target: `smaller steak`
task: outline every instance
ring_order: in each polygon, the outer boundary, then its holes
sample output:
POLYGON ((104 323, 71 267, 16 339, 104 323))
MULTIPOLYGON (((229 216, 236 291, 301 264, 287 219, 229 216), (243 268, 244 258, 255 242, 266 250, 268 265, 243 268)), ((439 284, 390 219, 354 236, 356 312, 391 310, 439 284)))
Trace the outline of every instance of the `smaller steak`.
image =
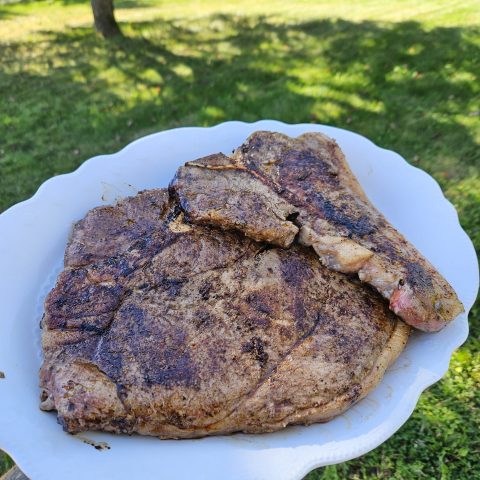
POLYGON ((408 324, 424 331, 438 331, 464 310, 454 290, 445 279, 416 248, 405 239, 370 202, 351 170, 341 150, 334 140, 320 133, 307 133, 295 138, 273 132, 254 132, 235 153, 235 159, 268 183, 285 199, 301 212, 297 222, 302 225, 300 239, 302 243, 313 247, 324 265, 331 269, 347 273, 358 273, 359 278, 379 291, 390 303, 390 308, 408 324))

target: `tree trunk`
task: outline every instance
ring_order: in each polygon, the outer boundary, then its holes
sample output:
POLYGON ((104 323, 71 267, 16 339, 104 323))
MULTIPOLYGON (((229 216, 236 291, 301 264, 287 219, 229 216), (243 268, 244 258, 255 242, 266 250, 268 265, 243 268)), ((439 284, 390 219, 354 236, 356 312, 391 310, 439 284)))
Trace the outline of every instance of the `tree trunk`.
POLYGON ((98 32, 100 32, 104 38, 113 37, 111 36, 121 35, 121 31, 115 19, 114 14, 113 0, 91 0, 91 2, 94 18, 95 26, 98 32))

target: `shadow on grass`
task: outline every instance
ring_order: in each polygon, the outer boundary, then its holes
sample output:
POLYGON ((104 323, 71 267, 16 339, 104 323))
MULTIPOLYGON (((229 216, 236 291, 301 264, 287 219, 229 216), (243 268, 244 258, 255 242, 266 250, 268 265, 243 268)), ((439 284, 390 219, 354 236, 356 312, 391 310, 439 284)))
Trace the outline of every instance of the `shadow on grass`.
POLYGON ((0 5, 0 21, 4 20, 8 20, 21 15, 23 15, 18 12, 14 12, 10 9, 2 7, 1 3, 0 5))
POLYGON ((26 186, 1 185, 7 192, 0 200, 0 209, 33 192, 42 178, 71 169, 88 155, 117 148, 142 133, 180 125, 193 124, 207 125, 230 119, 251 121, 263 118, 274 118, 294 123, 311 121, 332 124, 358 131, 380 144, 396 150, 418 165, 434 174, 443 184, 466 177, 478 166, 478 147, 463 116, 468 112, 475 116, 474 98, 477 93, 480 50, 473 40, 477 29, 437 28, 428 31, 415 22, 389 24, 327 20, 282 24, 265 17, 213 15, 208 17, 128 23, 121 25, 128 37, 107 42, 101 41, 90 28, 78 28, 60 32, 44 32, 42 42, 9 44, 2 47, 0 72, 6 141, 2 148, 7 163, 33 176, 26 186), (11 153, 19 157, 18 161, 8 160, 11 153), (78 158, 72 157, 72 150, 79 150, 78 158))

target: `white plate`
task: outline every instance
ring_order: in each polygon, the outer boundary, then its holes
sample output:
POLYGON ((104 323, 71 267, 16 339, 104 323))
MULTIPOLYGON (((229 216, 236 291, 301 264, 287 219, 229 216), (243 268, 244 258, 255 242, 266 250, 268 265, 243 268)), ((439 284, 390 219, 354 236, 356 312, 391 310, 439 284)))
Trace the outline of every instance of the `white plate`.
POLYGON ((140 476, 145 479, 299 479, 315 467, 345 461, 366 453, 390 437, 410 416, 422 391, 445 374, 453 350, 464 342, 468 333, 467 313, 463 314, 437 334, 415 333, 397 361, 388 371, 379 387, 345 414, 326 424, 290 428, 274 434, 254 435, 237 435, 196 440, 163 441, 154 438, 88 433, 88 438, 109 443, 110 450, 99 451, 62 431, 53 414, 39 411, 37 372, 41 361, 39 322, 43 308, 43 300, 61 267, 62 256, 72 222, 82 217, 91 207, 107 203, 141 189, 166 186, 179 165, 188 160, 218 151, 229 153, 244 141, 249 134, 258 129, 278 131, 295 136, 307 131, 321 131, 336 139, 370 199, 403 234, 432 262, 454 287, 468 312, 474 301, 478 288, 478 272, 476 256, 471 242, 459 224, 457 214, 434 180, 424 172, 411 166, 398 154, 380 148, 361 136, 341 129, 317 125, 287 125, 273 120, 250 124, 230 122, 210 128, 182 128, 151 135, 134 142, 116 154, 96 157, 86 162, 75 172, 53 178, 44 183, 32 198, 13 207, 0 216, 0 369, 7 377, 0 381, 0 447, 10 453, 23 471, 33 479, 131 479, 140 476))

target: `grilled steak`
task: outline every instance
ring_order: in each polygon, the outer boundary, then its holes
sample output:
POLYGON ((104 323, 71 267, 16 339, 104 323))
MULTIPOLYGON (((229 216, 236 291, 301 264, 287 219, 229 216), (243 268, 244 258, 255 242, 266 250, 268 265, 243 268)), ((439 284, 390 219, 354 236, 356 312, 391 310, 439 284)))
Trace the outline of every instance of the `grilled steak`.
POLYGON ((434 268, 371 204, 350 170, 342 153, 335 141, 319 133, 308 133, 296 138, 273 132, 254 132, 231 158, 218 154, 188 163, 178 171, 171 185, 190 221, 225 228, 235 228, 253 239, 268 241, 281 246, 288 246, 294 223, 300 230, 299 239, 302 244, 313 247, 323 264, 330 269, 350 274, 357 273, 360 279, 377 289, 390 303, 390 308, 410 325, 425 331, 438 331, 464 310, 451 286, 434 268), (271 240, 264 235, 262 225, 275 225, 271 240), (234 205, 225 204, 225 198, 235 198, 234 205), (208 203, 202 199, 208 192, 215 192, 208 195, 208 203), (283 198, 277 203, 276 196, 283 198))
MULTIPOLYGON (((263 240, 282 246, 289 245, 296 228, 288 218, 292 208, 262 185, 253 185, 256 195, 243 197, 250 209, 260 204, 261 212, 272 211, 267 234, 252 235, 257 241, 229 229, 236 224, 245 229, 240 213, 240 192, 247 177, 241 176, 231 184, 233 201, 218 216, 232 214, 224 229, 188 222, 179 203, 164 190, 145 191, 114 206, 94 208, 74 227, 65 256, 65 268, 46 300, 42 334, 44 361, 40 372, 43 410, 57 410, 59 421, 68 433, 91 429, 122 433, 137 433, 169 438, 184 438, 235 432, 269 432, 293 424, 325 421, 342 412, 365 395, 380 381, 387 366, 394 360, 406 344, 409 328, 392 313, 377 292, 356 280, 323 267, 312 249, 295 243, 285 250, 263 240)), ((192 204, 208 212, 200 219, 215 218, 215 200, 197 198, 192 204)), ((252 219, 256 229, 261 227, 261 218, 252 219)))

